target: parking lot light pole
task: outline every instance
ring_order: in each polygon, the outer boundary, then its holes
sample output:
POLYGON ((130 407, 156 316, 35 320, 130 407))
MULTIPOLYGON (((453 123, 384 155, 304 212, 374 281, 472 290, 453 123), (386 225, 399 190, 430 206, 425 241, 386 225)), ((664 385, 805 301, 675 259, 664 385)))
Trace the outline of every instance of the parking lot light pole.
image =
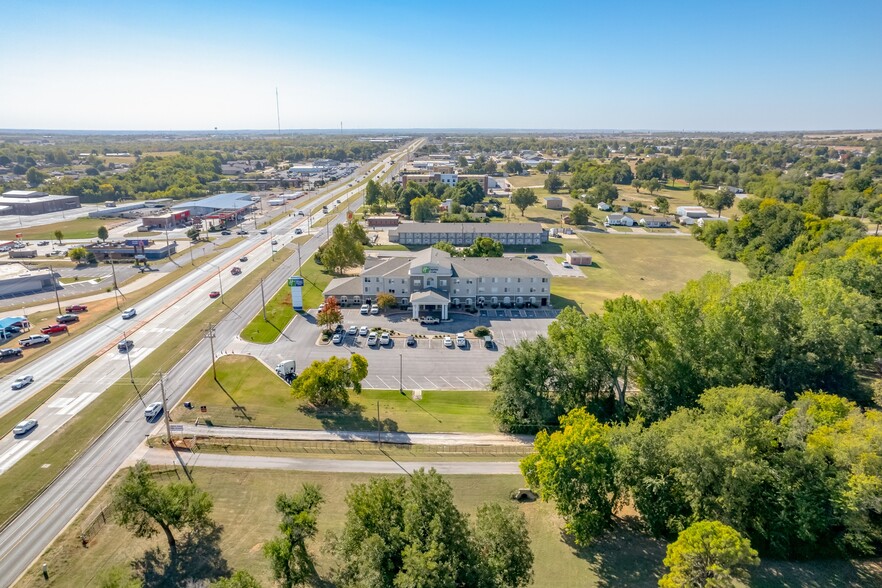
POLYGON ((401 395, 404 395, 403 388, 403 354, 399 354, 400 362, 399 376, 400 392, 401 395))

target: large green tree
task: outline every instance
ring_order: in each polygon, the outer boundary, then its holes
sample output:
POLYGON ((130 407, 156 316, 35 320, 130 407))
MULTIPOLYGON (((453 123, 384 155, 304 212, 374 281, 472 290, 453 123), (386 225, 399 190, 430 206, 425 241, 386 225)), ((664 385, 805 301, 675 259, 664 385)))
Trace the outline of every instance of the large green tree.
POLYGON ((471 246, 465 248, 464 253, 466 257, 502 257, 504 250, 503 246, 500 242, 488 237, 477 237, 471 246))
POLYGON ((426 196, 413 199, 411 202, 411 218, 417 222, 429 222, 435 219, 438 213, 440 202, 437 198, 426 196))
POLYGON ((564 187, 564 183, 561 177, 556 173, 549 173, 544 183, 544 188, 549 192, 554 194, 560 191, 564 187))
POLYGON ((560 430, 550 434, 541 430, 534 441, 535 453, 529 455, 521 461, 521 470, 531 487, 539 492, 544 500, 555 502, 557 510, 566 521, 566 530, 579 545, 586 545, 608 528, 620 493, 615 477, 616 467, 616 457, 610 442, 610 432, 608 427, 600 423, 581 407, 560 418, 560 430))
POLYGON ((292 495, 280 494, 276 500, 276 510, 281 516, 279 527, 280 535, 264 544, 263 550, 271 565, 275 579, 285 588, 291 588, 305 583, 316 575, 313 559, 307 548, 307 542, 315 537, 318 529, 317 517, 323 498, 319 487, 313 484, 304 484, 300 491, 292 495))
POLYGON ((174 533, 179 530, 188 529, 199 531, 211 524, 210 514, 213 506, 211 497, 192 483, 180 482, 161 484, 156 481, 145 461, 138 461, 128 472, 113 493, 113 510, 116 521, 122 526, 128 528, 137 537, 153 537, 160 528, 167 538, 171 561, 177 560, 177 543, 174 533))
POLYGON ((530 206, 535 205, 538 201, 534 191, 529 188, 518 188, 511 194, 511 203, 518 208, 523 216, 525 209, 530 206))
POLYGON ((340 224, 335 226, 331 238, 319 249, 319 256, 321 263, 336 273, 340 273, 347 268, 364 264, 364 246, 358 237, 348 225, 340 224))
POLYGON ((579 226, 588 224, 590 220, 590 214, 589 210, 585 204, 579 202, 572 206, 570 214, 570 224, 579 226))
POLYGON ((315 406, 326 406, 331 405, 344 406, 348 404, 348 391, 350 387, 357 393, 361 393, 361 382, 367 375, 367 360, 359 354, 352 354, 348 359, 340 357, 331 357, 326 360, 314 360, 292 383, 292 392, 295 397, 304 399, 315 406))
POLYGON ((409 587, 438 588, 453 586, 470 586, 496 588, 525 586, 531 579, 532 558, 524 515, 500 506, 483 506, 479 508, 476 526, 470 525, 467 517, 456 508, 449 484, 433 470, 429 472, 418 470, 409 478, 374 478, 366 483, 352 486, 346 497, 348 509, 343 532, 335 543, 335 551, 340 561, 337 582, 341 587, 375 587, 388 588, 409 587))
POLYGON ((676 541, 668 545, 664 564, 670 571, 658 581, 660 588, 733 588, 749 581, 748 567, 759 565, 758 553, 750 547, 750 541, 744 538, 734 529, 718 521, 701 521, 693 524, 680 533, 676 541))

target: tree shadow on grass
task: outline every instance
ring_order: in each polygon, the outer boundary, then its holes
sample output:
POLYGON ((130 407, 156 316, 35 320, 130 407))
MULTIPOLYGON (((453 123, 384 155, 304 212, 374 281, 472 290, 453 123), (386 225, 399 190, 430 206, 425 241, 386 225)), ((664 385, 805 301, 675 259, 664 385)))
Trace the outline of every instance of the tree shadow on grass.
POLYGON ((223 526, 214 524, 203 529, 192 531, 178 541, 178 554, 175 560, 171 561, 166 548, 155 547, 145 552, 143 556, 131 563, 136 577, 142 581, 145 588, 160 587, 175 587, 198 583, 202 581, 211 581, 230 575, 231 571, 222 553, 220 546, 220 539, 223 526))
POLYGON ((569 536, 563 535, 562 540, 573 549, 574 555, 590 563, 598 575, 597 586, 601 588, 636 587, 657 587, 659 579, 664 572, 663 563, 667 544, 644 533, 636 517, 627 516, 615 519, 612 529, 591 545, 584 547, 577 546, 569 536))
MULTIPOLYGON (((316 407, 308 405, 301 406, 299 410, 305 415, 319 420, 326 431, 378 431, 378 422, 376 418, 365 416, 366 408, 358 404, 351 404, 345 407, 316 407)), ((384 432, 398 432, 399 428, 396 420, 385 418, 380 420, 380 429, 384 432)))
POLYGON ((805 561, 787 561, 763 559, 759 567, 751 571, 751 585, 761 587, 792 588, 825 588, 877 586, 882 585, 882 563, 879 559, 867 560, 854 560, 832 559, 805 561))

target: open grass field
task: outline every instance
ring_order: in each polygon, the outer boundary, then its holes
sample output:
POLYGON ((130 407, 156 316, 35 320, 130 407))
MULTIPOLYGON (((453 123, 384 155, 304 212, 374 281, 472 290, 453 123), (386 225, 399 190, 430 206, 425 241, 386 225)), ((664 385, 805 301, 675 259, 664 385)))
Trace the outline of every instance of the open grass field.
MULTIPOLYGON (((291 298, 290 289, 285 282, 268 300, 266 306, 267 320, 264 320, 262 312, 255 316, 242 332, 241 337, 246 340, 258 343, 270 343, 276 340, 281 333, 297 314, 291 305, 291 298)), ((324 289, 332 279, 332 275, 325 272, 323 267, 315 263, 314 257, 311 257, 302 264, 299 275, 304 278, 303 299, 304 309, 317 308, 323 299, 322 293, 324 289)))
POLYGON ((0 231, 0 240, 11 240, 16 238, 16 234, 21 234, 24 241, 45 240, 55 240, 54 232, 59 229, 63 234, 63 239, 84 239, 97 238, 97 231, 100 226, 104 226, 109 230, 113 227, 128 221, 124 219, 98 218, 76 218, 63 222, 31 227, 0 231))
MULTIPOLYGON (((262 552, 262 544, 276 535, 279 519, 273 505, 278 494, 292 492, 305 483, 319 484, 325 500, 318 516, 318 535, 309 547, 316 560, 317 572, 330 588, 335 561, 330 542, 331 533, 340 534, 346 517, 345 494, 353 484, 366 482, 367 476, 356 474, 194 468, 194 482, 213 496, 213 518, 223 528, 218 539, 203 544, 216 558, 197 557, 188 568, 211 577, 218 568, 249 570, 264 586, 273 585, 271 572, 262 552)), ((561 522, 550 504, 540 502, 517 504, 507 499, 510 491, 524 485, 521 476, 447 475, 457 506, 473 520, 479 504, 493 501, 511 504, 525 514, 535 560, 533 588, 573 588, 654 587, 663 572, 664 542, 650 538, 634 529, 633 519, 627 518, 589 548, 578 548, 568 543, 561 532, 561 522)), ((119 568, 129 572, 132 561, 143 561, 146 551, 153 548, 168 552, 163 534, 148 540, 138 538, 112 522, 96 530, 87 548, 78 540, 84 526, 110 502, 110 490, 105 488, 38 561, 48 563, 49 579, 44 581, 38 564, 31 568, 18 585, 23 587, 70 586, 98 586, 103 569, 119 568)), ((877 561, 826 560, 794 563, 765 561, 753 573, 752 586, 763 588, 854 588, 878 585, 882 582, 882 568, 877 561)), ((156 473, 161 481, 179 481, 183 476, 179 470, 156 473)))
MULTIPOLYGON (((493 398, 492 393, 469 391, 423 391, 423 400, 416 402, 411 399, 409 390, 403 396, 396 390, 365 390, 359 395, 350 395, 351 406, 345 409, 315 409, 291 395, 290 387, 270 369, 256 359, 249 356, 226 355, 216 361, 218 382, 214 381, 211 371, 205 373, 183 399, 197 407, 205 405, 208 413, 196 413, 180 405, 172 411, 172 419, 190 421, 199 416, 218 426, 240 426, 324 430, 377 431, 377 405, 379 401, 381 427, 387 431, 428 432, 495 432, 495 427, 489 415, 489 408, 493 398)), ((299 372, 308 366, 298 366, 299 372)))
POLYGON ((656 299, 666 292, 679 289, 687 282, 701 277, 708 272, 728 272, 735 283, 746 281, 749 273, 741 263, 723 260, 701 243, 690 237, 673 237, 645 235, 588 234, 573 238, 549 240, 548 245, 558 246, 563 253, 574 250, 590 253, 593 259, 593 266, 580 268, 587 278, 552 277, 552 299, 555 306, 579 305, 588 313, 601 309, 604 300, 626 294, 641 298, 656 299))

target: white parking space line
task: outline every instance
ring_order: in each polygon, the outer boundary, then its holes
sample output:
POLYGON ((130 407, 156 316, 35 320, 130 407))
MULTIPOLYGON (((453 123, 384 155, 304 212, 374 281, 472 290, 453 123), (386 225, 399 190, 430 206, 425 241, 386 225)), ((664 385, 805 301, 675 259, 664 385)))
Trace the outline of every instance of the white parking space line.
POLYGON ((63 415, 75 415, 100 394, 101 393, 83 393, 76 401, 71 403, 64 408, 58 411, 56 414, 63 415))
POLYGON ((14 447, 0 456, 0 474, 6 471, 11 467, 29 451, 32 445, 34 445, 38 442, 34 440, 24 440, 16 443, 14 447))
POLYGON ((381 388, 382 387, 384 389, 391 389, 384 379, 378 376, 376 377, 382 384, 381 388))
POLYGON ((439 376, 439 379, 443 381, 451 388, 455 388, 455 386, 449 382, 446 378, 442 377, 439 376))

